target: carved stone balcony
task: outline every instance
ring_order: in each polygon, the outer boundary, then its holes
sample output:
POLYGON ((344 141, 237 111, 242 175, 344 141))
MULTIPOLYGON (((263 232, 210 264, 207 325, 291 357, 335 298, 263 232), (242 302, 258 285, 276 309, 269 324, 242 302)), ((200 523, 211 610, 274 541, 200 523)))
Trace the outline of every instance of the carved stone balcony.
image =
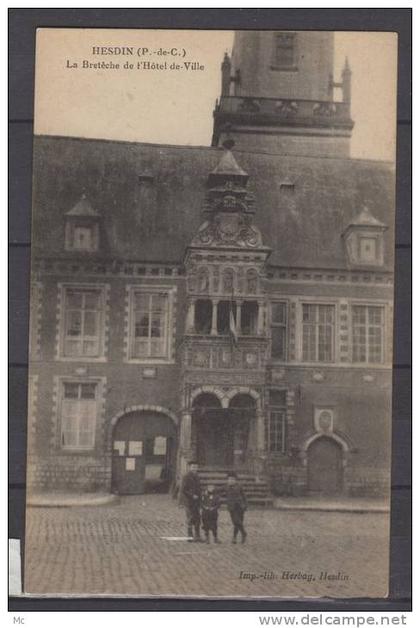
POLYGON ((216 104, 214 112, 215 127, 214 131, 213 146, 217 142, 218 136, 223 127, 228 123, 235 125, 284 126, 327 128, 336 128, 351 131, 354 124, 351 118, 350 109, 350 104, 346 102, 320 101, 282 98, 261 98, 230 96, 222 96, 216 104))
POLYGON ((184 335, 183 346, 183 365, 184 371, 202 373, 210 371, 214 372, 221 371, 226 379, 226 371, 248 373, 255 376, 258 372, 257 380, 261 378, 261 374, 265 373, 265 368, 267 359, 268 339, 264 336, 239 336, 237 343, 233 342, 229 336, 207 336, 195 334, 184 335))

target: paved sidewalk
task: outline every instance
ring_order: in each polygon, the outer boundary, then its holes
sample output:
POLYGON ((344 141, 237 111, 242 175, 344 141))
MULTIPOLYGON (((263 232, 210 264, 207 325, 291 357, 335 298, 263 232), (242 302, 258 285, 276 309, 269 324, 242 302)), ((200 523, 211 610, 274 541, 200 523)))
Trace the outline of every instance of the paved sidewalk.
MULTIPOLYGON (((389 513, 389 505, 385 500, 364 498, 342 498, 338 499, 322 497, 317 498, 311 497, 280 497, 273 500, 273 508, 281 510, 344 512, 350 512, 361 513, 365 512, 380 513, 389 513)), ((58 492, 32 494, 28 500, 27 505, 35 507, 66 507, 89 506, 102 506, 118 502, 121 498, 115 495, 107 493, 85 493, 81 494, 58 492)))
POLYGON ((251 509, 246 514, 247 544, 231 545, 232 527, 228 513, 224 510, 220 513, 219 526, 221 545, 186 543, 185 510, 167 495, 121 497, 120 502, 101 506, 76 506, 72 508, 28 508, 26 521, 27 531, 25 561, 25 591, 37 595, 102 595, 211 597, 382 597, 387 595, 388 543, 388 515, 381 513, 323 512, 267 509, 251 509))
POLYGON ((274 499, 274 508, 282 510, 311 511, 346 512, 361 513, 388 513, 390 509, 389 503, 383 499, 361 498, 342 498, 338 499, 327 497, 321 497, 317 498, 309 497, 282 497, 274 499))
POLYGON ((83 493, 83 494, 59 492, 51 492, 47 493, 36 493, 29 496, 27 502, 27 506, 38 507, 63 507, 100 506, 107 505, 118 502, 120 498, 115 495, 107 493, 83 493))

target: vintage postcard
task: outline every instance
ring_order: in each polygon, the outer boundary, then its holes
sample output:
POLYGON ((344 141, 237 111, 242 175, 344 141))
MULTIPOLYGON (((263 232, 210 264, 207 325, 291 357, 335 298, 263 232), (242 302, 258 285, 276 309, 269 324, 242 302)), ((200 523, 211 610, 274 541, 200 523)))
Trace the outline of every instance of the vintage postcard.
POLYGON ((397 36, 390 32, 109 30, 44 28, 37 30, 34 156, 27 500, 24 591, 31 595, 307 598, 387 597, 388 589, 393 317, 397 36))

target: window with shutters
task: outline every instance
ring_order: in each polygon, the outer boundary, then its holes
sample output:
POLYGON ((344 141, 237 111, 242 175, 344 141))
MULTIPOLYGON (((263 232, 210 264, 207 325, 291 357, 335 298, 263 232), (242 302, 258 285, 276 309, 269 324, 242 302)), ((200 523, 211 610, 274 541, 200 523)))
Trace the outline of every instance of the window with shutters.
POLYGON ((380 364, 384 362, 384 306, 356 305, 352 307, 352 361, 356 363, 373 363, 380 364))
POLYGON ((95 444, 95 434, 97 414, 97 383, 63 382, 62 398, 61 403, 61 447, 64 449, 93 449, 95 444))
POLYGON ((302 360, 305 362, 330 362, 334 361, 335 314, 335 309, 334 305, 313 304, 302 304, 302 360))

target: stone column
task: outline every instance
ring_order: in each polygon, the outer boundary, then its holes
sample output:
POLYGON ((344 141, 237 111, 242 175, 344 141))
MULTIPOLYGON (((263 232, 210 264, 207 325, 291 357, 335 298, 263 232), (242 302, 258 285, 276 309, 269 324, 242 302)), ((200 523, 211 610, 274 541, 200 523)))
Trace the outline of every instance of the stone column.
POLYGON ((180 489, 183 477, 188 469, 188 461, 192 458, 191 435, 191 430, 192 418, 189 410, 184 410, 181 416, 181 420, 179 432, 179 442, 177 460, 177 483, 178 489, 180 489))
POLYGON ((264 314, 265 302, 263 301, 258 301, 258 309, 257 330, 257 335, 263 335, 264 333, 264 314))
POLYGON ((256 413, 257 433, 257 449, 259 453, 265 453, 265 434, 264 415, 263 411, 259 408, 256 413))
POLYGON ((257 451, 256 466, 255 470, 256 474, 256 479, 257 481, 261 480, 264 473, 265 445, 265 435, 264 414, 261 408, 257 408, 256 415, 256 429, 257 445, 256 449, 257 451))
POLYGON ((213 299, 212 302, 212 318, 211 331, 211 335, 217 335, 217 312, 218 300, 213 299))
POLYGON ((190 411, 184 411, 182 415, 181 427, 180 438, 180 446, 183 451, 191 450, 191 429, 192 419, 190 411))
POLYGON ((195 330, 195 301, 196 300, 192 299, 188 302, 188 308, 186 320, 186 333, 193 333, 195 330))

